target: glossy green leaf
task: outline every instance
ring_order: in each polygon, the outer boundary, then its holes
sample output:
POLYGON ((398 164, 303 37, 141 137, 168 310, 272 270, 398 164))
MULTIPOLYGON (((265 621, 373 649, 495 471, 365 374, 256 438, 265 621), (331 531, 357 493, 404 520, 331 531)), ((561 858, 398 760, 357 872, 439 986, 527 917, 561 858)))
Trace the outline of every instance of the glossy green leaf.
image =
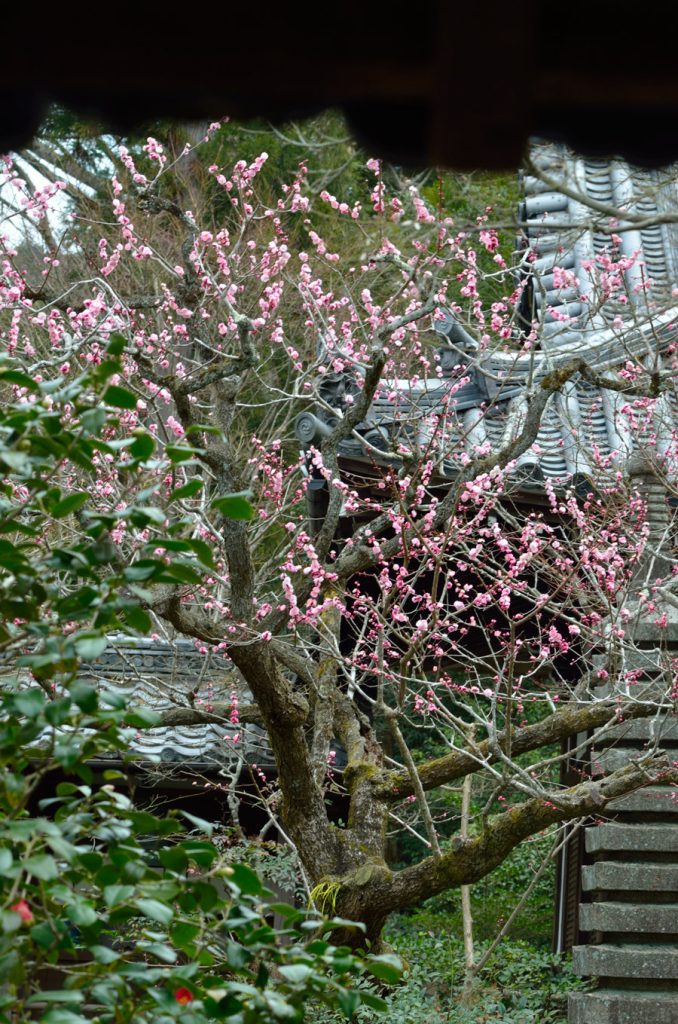
POLYGON ((50 725, 59 726, 64 724, 70 718, 72 704, 71 698, 67 696, 51 702, 46 705, 44 713, 45 719, 50 725))
POLYGON ((368 957, 367 967, 371 974, 383 981, 389 984, 396 984, 400 979, 402 975, 402 963, 396 956, 389 954, 384 954, 379 957, 368 957))
POLYGON ((74 925, 84 927, 89 927, 97 921, 98 917, 95 907, 90 903, 84 901, 80 901, 67 908, 67 915, 69 919, 74 925))
POLYGON ((252 953, 237 942, 231 940, 227 943, 226 954, 229 966, 235 970, 239 970, 248 965, 252 958, 252 953))
POLYGON ((351 1020, 361 1004, 360 994, 354 990, 349 989, 339 990, 337 994, 337 1000, 342 1011, 347 1019, 351 1020))
POLYGON ((286 981, 292 984, 303 984, 313 975, 313 968, 304 964, 290 964, 278 968, 280 975, 284 977, 286 981))
POLYGON ((221 496, 212 501, 212 508, 218 511, 228 519, 248 521, 254 519, 255 511, 247 498, 251 492, 242 492, 234 494, 221 496))
POLYGON ((126 338, 120 332, 112 332, 107 345, 106 350, 111 356, 120 356, 125 350, 128 343, 126 338))
POLYGON ((147 432, 136 437, 129 449, 134 458, 142 460, 148 459, 153 453, 155 446, 155 442, 152 436, 147 432))
POLYGON ((46 703, 45 693, 37 687, 32 688, 22 691, 15 695, 13 699, 13 705, 19 713, 31 718, 36 716, 41 713, 46 703))
POLYGON ((168 847, 158 852, 158 857, 161 864, 165 867, 172 871, 179 872, 183 872, 186 868, 188 864, 188 858, 181 844, 174 847, 168 847))
POLYGON ((140 706, 133 709, 126 715, 124 720, 125 724, 138 729, 158 727, 162 721, 161 715, 156 711, 147 707, 140 706))
POLYGON ((186 921, 179 921, 172 925, 170 934, 172 940, 178 947, 183 948, 192 944, 200 933, 200 927, 196 924, 186 921))
POLYGON ((98 696, 96 688, 90 684, 80 680, 75 680, 70 687, 70 694, 73 700, 81 710, 87 713, 92 713, 97 710, 98 702, 98 696))
POLYGON ((40 1024, 91 1024, 91 1020, 84 1016, 74 1013, 67 1009, 59 1007, 51 1009, 40 1018, 40 1024))
POLYGON ((202 576, 191 566, 182 561, 174 561, 165 569, 165 574, 177 580, 182 583, 195 584, 200 584, 202 581, 202 576))
POLYGON ((124 902, 130 899, 136 891, 134 886, 128 885, 106 885, 103 890, 103 894, 106 905, 110 907, 124 902))
POLYGON ((88 947, 89 951, 97 962, 106 965, 110 965, 120 958, 120 953, 119 953, 108 947, 94 944, 88 947))
POLYGON ((134 605, 130 605, 125 608, 123 615, 126 621, 133 630, 144 635, 148 633, 152 627, 152 621, 150 616, 143 608, 134 605))
POLYGON ((23 387, 31 391, 38 391, 38 385, 36 381, 25 373, 19 370, 11 369, 0 369, 0 381, 23 387))
POLYGON ((169 495, 169 501, 181 500, 182 499, 192 497, 201 491, 203 487, 203 480, 193 479, 185 484, 174 489, 169 495))
POLYGON ((0 912, 0 932, 4 935, 10 936, 22 929, 23 923, 21 916, 17 913, 10 910, 0 912))
POLYGON ((57 502, 49 511, 52 517, 59 519, 81 508, 90 498, 89 492, 76 492, 57 502))
POLYGON ((148 954, 157 959, 165 963, 175 963, 178 958, 177 952, 165 943, 156 942, 145 942, 139 943, 139 948, 144 950, 148 954))
POLYGON ((103 394, 103 401, 107 404, 114 407, 129 410, 134 410, 137 406, 137 397, 130 391, 117 385, 110 385, 103 394))
POLYGON ((165 452, 167 456, 173 464, 177 464, 195 461, 196 450, 192 447, 179 445, 166 445, 165 452))
POLYGON ((75 648, 79 657, 85 661, 92 661, 99 657, 108 648, 108 641, 105 636, 91 635, 84 635, 75 638, 75 648))
POLYGON ((378 1012, 385 1012, 388 1008, 388 1004, 386 1000, 364 989, 360 989, 361 1002, 366 1006, 378 1012))
POLYGON ((23 868, 27 874, 44 881, 50 881, 56 879, 59 875, 57 864, 54 858, 47 854, 39 854, 30 857, 23 861, 23 868))
POLYGON ((232 865, 232 872, 229 876, 229 881, 236 886, 244 895, 262 895, 265 890, 255 872, 243 864, 232 865))
POLYGON ((184 841, 181 845, 188 858, 192 860, 201 867, 210 867, 219 854, 214 845, 208 842, 203 842, 189 839, 184 841))
POLYGON ((190 546, 193 550, 201 563, 209 568, 214 568, 215 564, 213 551, 208 543, 198 538, 191 538, 189 541, 190 546))
POLYGON ((182 809, 178 812, 200 831, 209 837, 212 836, 214 829, 214 825, 206 820, 182 809))
POLYGON ((83 994, 80 990, 66 989, 60 989, 58 990, 43 990, 29 997, 26 1001, 26 1005, 35 1005, 43 1002, 50 1003, 59 1003, 78 1004, 82 1002, 84 998, 83 994))
POLYGON ((134 906, 146 917, 162 924, 167 925, 173 920, 174 913, 171 907, 156 900, 150 899, 138 899, 134 902, 134 906))

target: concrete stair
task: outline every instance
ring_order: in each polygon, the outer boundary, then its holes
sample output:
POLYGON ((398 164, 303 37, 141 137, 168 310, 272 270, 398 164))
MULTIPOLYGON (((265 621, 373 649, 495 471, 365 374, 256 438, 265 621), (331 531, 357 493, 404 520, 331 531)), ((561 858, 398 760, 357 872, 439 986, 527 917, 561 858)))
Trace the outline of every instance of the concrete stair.
POLYGON ((636 993, 624 990, 618 992, 608 990, 589 993, 576 992, 569 996, 569 1024, 678 1024, 678 992, 652 992, 636 993))
MULTIPOLYGON (((613 803, 616 820, 586 828, 585 849, 594 862, 582 867, 581 883, 585 901, 580 906, 579 929, 588 935, 588 942, 573 948, 574 972, 599 981, 595 991, 571 993, 568 1006, 569 1024, 678 1024, 678 803, 674 789, 667 787, 647 787, 613 803)), ((608 769, 621 763, 623 756, 636 755, 641 751, 619 749, 603 753, 600 765, 608 769)))

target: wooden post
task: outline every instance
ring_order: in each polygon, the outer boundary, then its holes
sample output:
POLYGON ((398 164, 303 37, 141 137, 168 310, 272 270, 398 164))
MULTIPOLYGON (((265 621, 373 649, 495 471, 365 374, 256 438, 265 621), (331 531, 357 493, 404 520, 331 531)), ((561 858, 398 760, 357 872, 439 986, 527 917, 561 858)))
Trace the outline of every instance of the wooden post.
MULTIPOLYGON (((461 899, 463 935, 465 958, 465 974, 464 991, 468 992, 472 986, 475 976, 474 968, 475 964, 473 932, 473 922, 471 900, 471 887, 465 884, 461 889, 461 899)), ((462 789, 462 801, 460 831, 460 838, 463 842, 468 838, 472 784, 473 777, 470 773, 464 779, 462 789)))

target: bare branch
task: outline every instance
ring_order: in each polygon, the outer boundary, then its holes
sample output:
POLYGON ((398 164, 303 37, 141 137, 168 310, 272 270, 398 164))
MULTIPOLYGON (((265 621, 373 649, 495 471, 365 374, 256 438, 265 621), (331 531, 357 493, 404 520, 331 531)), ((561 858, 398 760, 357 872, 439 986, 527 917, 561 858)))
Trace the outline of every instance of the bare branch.
MULTIPOLYGON (((603 727, 612 723, 649 717, 657 714, 658 701, 620 703, 617 697, 585 704, 562 705, 553 713, 538 723, 498 734, 496 744, 488 740, 477 742, 471 750, 459 750, 418 766, 418 774, 423 790, 429 790, 464 777, 496 762, 500 758, 493 746, 510 751, 512 757, 562 741, 572 735, 603 727)), ((391 802, 400 801, 415 792, 408 772, 397 772, 380 781, 375 788, 379 798, 391 802)))
POLYGON ((375 882, 380 891, 373 894, 376 901, 384 901, 390 911, 401 910, 450 888, 477 882, 495 868, 523 840, 556 822, 567 821, 594 813, 600 815, 611 801, 652 783, 675 783, 676 773, 671 770, 668 755, 662 754, 645 757, 642 761, 631 763, 598 781, 584 781, 569 789, 551 795, 548 802, 541 798, 526 801, 493 819, 479 835, 457 844, 440 859, 430 857, 395 874, 388 884, 375 882))
MULTIPOLYGON (((159 725, 164 727, 183 726, 190 726, 208 723, 221 724, 230 721, 230 717, 234 709, 234 705, 221 702, 216 702, 210 705, 210 710, 206 710, 196 707, 178 707, 170 709, 161 713, 159 725)), ((263 719, 260 710, 256 705, 239 705, 237 707, 238 721, 247 724, 252 723, 262 725, 263 719)))

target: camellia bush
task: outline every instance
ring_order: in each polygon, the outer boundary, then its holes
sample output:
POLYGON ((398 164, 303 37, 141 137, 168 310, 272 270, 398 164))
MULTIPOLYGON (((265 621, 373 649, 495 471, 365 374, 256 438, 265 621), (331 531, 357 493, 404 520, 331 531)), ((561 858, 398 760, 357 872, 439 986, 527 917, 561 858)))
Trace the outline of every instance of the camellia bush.
POLYGON ((186 555, 202 553, 182 544, 175 565, 154 542, 145 552, 143 573, 120 563, 110 534, 127 524, 143 529, 153 520, 153 509, 135 504, 85 518, 68 546, 57 543, 59 524, 87 505, 90 493, 64 486, 61 468, 95 479, 94 459, 103 452, 118 461, 123 450, 128 480, 150 452, 142 431, 120 447, 113 439, 128 393, 109 381, 120 374, 121 338, 111 337, 103 359, 74 378, 37 383, 4 363, 0 379, 34 398, 6 404, 0 411, 0 460, 4 477, 0 532, 3 673, 0 716, 0 1017, 7 1024, 30 1019, 53 1024, 183 1021, 232 1020, 251 1022, 304 1019, 308 1008, 322 1004, 349 1018, 361 1004, 379 1010, 386 1005, 374 988, 399 978, 398 962, 393 957, 357 956, 330 940, 337 929, 361 931, 361 926, 277 903, 248 866, 229 865, 210 839, 211 825, 187 813, 161 818, 134 806, 124 773, 112 767, 95 777, 90 762, 125 761, 131 737, 159 720, 147 707, 131 708, 119 692, 101 691, 77 676, 82 661, 103 651, 108 630, 147 631, 151 621, 140 605, 139 578, 178 582, 201 577, 186 555), (284 928, 275 931, 270 922, 275 912, 284 918, 284 928))
POLYGON ((81 683, 64 688, 50 701, 39 687, 8 687, 0 706, 2 781, 0 785, 0 1020, 8 1023, 33 1019, 48 1024, 181 1021, 190 1024, 211 1020, 251 1022, 302 1021, 314 1005, 326 1005, 349 1019, 361 1005, 383 1010, 386 1004, 373 988, 399 979, 399 965, 394 957, 359 957, 331 942, 328 934, 350 923, 324 919, 317 914, 277 903, 248 866, 227 866, 209 838, 210 825, 190 816, 160 818, 136 808, 125 790, 125 775, 111 768, 93 785, 88 761, 125 752, 131 733, 154 722, 149 712, 127 710, 124 698, 81 683), (31 804, 36 788, 57 771, 76 780, 56 783, 53 797, 41 799, 33 814, 31 804), (284 926, 276 932, 268 919, 276 912, 284 917, 284 926))
MULTIPOLYGON (((263 802, 273 824, 298 852, 316 904, 367 926, 346 942, 377 951, 388 915, 489 874, 523 839, 592 813, 644 783, 668 779, 669 762, 656 752, 601 776, 561 787, 559 745, 572 737, 670 708, 675 666, 668 655, 652 697, 639 698, 635 622, 666 626, 676 575, 675 551, 664 543, 661 574, 646 501, 636 480, 593 446, 588 480, 545 481, 538 500, 526 500, 517 473, 541 426, 579 379, 622 402, 628 431, 644 438, 653 480, 675 496, 675 436, 658 431, 675 381, 675 346, 664 345, 670 294, 634 305, 627 293, 630 265, 609 211, 590 211, 604 243, 581 282, 568 267, 553 272, 554 289, 586 292, 591 309, 615 303, 622 311, 609 327, 623 348, 625 333, 661 319, 654 354, 626 357, 618 375, 591 368, 582 355, 553 369, 540 320, 524 304, 531 260, 494 226, 490 209, 459 225, 445 206, 446 188, 430 188, 350 151, 336 177, 310 174, 322 143, 283 178, 265 152, 234 159, 230 126, 211 125, 182 148, 174 137, 41 143, 5 165, 6 230, 0 287, 0 315, 4 501, 1 558, 2 652, 41 682, 51 716, 63 675, 104 649, 106 632, 192 637, 199 649, 239 671, 253 705, 213 704, 207 692, 174 694, 184 724, 260 722, 276 765, 263 802), (456 411, 456 399, 497 353, 534 360, 513 416, 503 419, 501 378, 470 418, 456 411), (459 828, 459 786, 477 774, 484 801, 468 827, 459 828), (396 864, 389 838, 403 829, 420 845, 407 866, 396 864), (428 413, 406 399, 425 379, 440 392, 428 413), (302 451, 294 427, 300 412, 320 419, 302 451), (380 429, 379 411, 397 409, 397 430, 380 429), (463 352, 448 340, 455 323, 469 342, 463 352)), ((242 736, 232 730, 224 740, 224 764, 241 756, 242 736)), ((235 775, 230 796, 243 796, 235 775)))

